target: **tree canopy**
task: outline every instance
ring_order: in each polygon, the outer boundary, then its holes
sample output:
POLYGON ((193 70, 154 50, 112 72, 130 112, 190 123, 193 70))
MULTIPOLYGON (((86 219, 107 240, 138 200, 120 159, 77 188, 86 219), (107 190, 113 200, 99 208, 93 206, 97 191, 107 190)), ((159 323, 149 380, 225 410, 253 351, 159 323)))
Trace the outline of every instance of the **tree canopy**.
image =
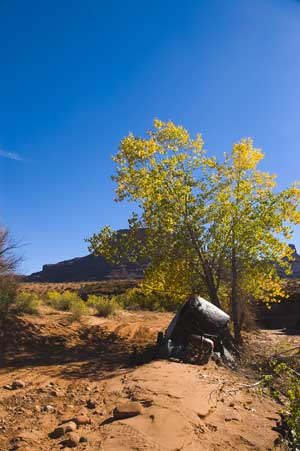
POLYGON ((296 183, 282 191, 277 190, 276 176, 259 170, 258 165, 265 156, 261 150, 254 147, 251 139, 243 139, 234 145, 221 161, 205 153, 201 133, 192 139, 186 129, 171 122, 155 120, 153 129, 147 132, 146 138, 137 137, 131 133, 121 141, 119 149, 113 159, 116 164, 116 173, 113 177, 116 183, 116 201, 128 201, 137 207, 129 220, 129 231, 119 232, 113 231, 107 226, 89 239, 90 250, 105 257, 114 262, 129 261, 146 261, 148 265, 142 286, 144 290, 159 290, 172 291, 183 297, 198 294, 208 296, 211 302, 231 312, 237 338, 239 338, 247 303, 259 300, 269 304, 284 296, 276 269, 276 263, 288 271, 292 253, 288 243, 292 236, 294 226, 300 223, 300 187, 296 183))

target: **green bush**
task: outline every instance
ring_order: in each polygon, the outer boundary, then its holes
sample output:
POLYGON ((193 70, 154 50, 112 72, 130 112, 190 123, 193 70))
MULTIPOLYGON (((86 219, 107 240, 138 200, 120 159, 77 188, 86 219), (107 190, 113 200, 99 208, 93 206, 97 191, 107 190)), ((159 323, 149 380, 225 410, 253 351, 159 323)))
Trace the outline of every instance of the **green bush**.
POLYGON ((298 356, 289 358, 290 367, 286 362, 279 362, 275 360, 272 363, 274 374, 278 378, 280 379, 281 391, 286 396, 287 400, 286 406, 282 413, 283 417, 288 429, 288 442, 292 449, 299 449, 300 445, 300 392, 299 373, 292 367, 294 366, 298 369, 299 364, 298 361, 298 356))
POLYGON ((71 319, 75 321, 80 319, 82 315, 87 314, 87 306, 85 302, 79 297, 77 293, 73 292, 67 290, 67 291, 61 293, 57 291, 50 291, 47 293, 46 300, 47 305, 49 305, 54 308, 61 311, 67 311, 71 312, 71 319))
POLYGON ((300 394, 299 371, 299 360, 298 353, 287 357, 283 351, 283 357, 280 358, 287 361, 272 359, 269 363, 269 369, 270 375, 265 376, 266 384, 270 390, 271 396, 285 406, 282 411, 281 410, 283 443, 291 450, 300 450, 300 394))
POLYGON ((169 294, 160 292, 148 291, 144 291, 140 288, 132 288, 121 294, 116 296, 116 300, 121 304, 128 310, 139 310, 162 311, 175 311, 182 302, 182 298, 179 296, 169 294))
POLYGON ((12 275, 0 275, 0 315, 1 319, 5 317, 9 312, 11 308, 16 302, 18 286, 18 282, 16 277, 12 275))
POLYGON ((37 314, 40 301, 39 297, 36 294, 23 291, 18 293, 15 302, 15 306, 14 304, 15 309, 18 314, 25 314, 23 313, 32 314, 37 314))
POLYGON ((101 316, 106 317, 110 316, 116 313, 121 307, 119 303, 117 301, 115 297, 110 298, 102 296, 90 295, 88 298, 87 305, 95 309, 97 313, 97 315, 101 316))
POLYGON ((299 449, 300 445, 300 387, 299 378, 292 376, 289 387, 288 394, 289 403, 288 410, 285 415, 286 422, 288 425, 290 432, 290 437, 291 435, 290 441, 295 448, 295 449, 299 449))
POLYGON ((75 300, 72 300, 69 306, 69 310, 71 313, 71 319, 75 321, 79 321, 83 315, 87 314, 88 311, 86 303, 81 299, 79 298, 75 300))
POLYGON ((61 293, 57 291, 49 291, 46 296, 47 300, 46 301, 47 304, 58 310, 65 311, 69 311, 72 303, 80 301, 81 299, 75 292, 67 291, 61 293))

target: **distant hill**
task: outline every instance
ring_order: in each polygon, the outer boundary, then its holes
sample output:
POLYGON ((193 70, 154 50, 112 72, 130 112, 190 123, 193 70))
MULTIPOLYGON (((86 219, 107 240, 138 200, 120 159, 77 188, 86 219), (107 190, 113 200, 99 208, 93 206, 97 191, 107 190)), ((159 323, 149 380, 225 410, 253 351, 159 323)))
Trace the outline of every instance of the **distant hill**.
POLYGON ((99 281, 107 279, 139 279, 143 277, 144 266, 136 264, 129 264, 118 266, 113 266, 106 261, 102 256, 95 256, 92 254, 87 255, 88 256, 74 258, 53 264, 45 264, 42 268, 42 270, 25 277, 25 282, 53 282, 57 283, 62 282, 91 281, 99 281))
MULTIPOLYGON (((40 272, 35 272, 29 276, 25 277, 25 281, 32 282, 56 282, 97 281, 109 279, 142 279, 146 265, 133 264, 129 264, 118 266, 114 266, 110 264, 101 256, 96 256, 90 254, 86 256, 74 258, 53 264, 45 264, 40 272)), ((281 268, 278 268, 278 272, 281 277, 285 279, 295 279, 300 278, 300 256, 297 252, 296 247, 292 244, 289 245, 293 249, 294 259, 292 263, 292 274, 287 276, 281 268)))

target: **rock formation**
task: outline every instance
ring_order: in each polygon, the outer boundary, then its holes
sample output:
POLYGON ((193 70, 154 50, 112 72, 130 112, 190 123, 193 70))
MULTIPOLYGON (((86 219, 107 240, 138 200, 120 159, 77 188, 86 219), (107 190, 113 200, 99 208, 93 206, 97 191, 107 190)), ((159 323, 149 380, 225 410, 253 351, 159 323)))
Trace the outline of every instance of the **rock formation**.
POLYGON ((95 256, 91 254, 86 256, 63 261, 55 264, 47 264, 43 266, 42 271, 33 273, 24 279, 28 282, 53 282, 57 283, 62 282, 91 281, 99 281, 107 279, 139 279, 143 277, 144 266, 136 264, 127 264, 119 266, 113 266, 106 261, 102 256, 95 256))

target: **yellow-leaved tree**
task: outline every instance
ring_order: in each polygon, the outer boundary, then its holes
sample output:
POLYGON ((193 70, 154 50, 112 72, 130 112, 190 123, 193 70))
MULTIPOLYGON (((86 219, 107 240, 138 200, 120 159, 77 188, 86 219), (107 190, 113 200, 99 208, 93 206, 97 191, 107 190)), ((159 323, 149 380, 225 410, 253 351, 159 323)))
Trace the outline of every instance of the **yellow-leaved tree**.
POLYGON ((206 155, 200 133, 193 140, 186 129, 171 122, 155 120, 153 128, 144 139, 130 134, 121 141, 119 150, 113 158, 116 164, 116 175, 112 177, 117 182, 116 201, 128 200, 137 207, 129 221, 129 231, 114 232, 107 226, 89 239, 90 250, 107 258, 112 262, 131 261, 147 261, 147 268, 142 286, 144 290, 158 290, 178 293, 182 298, 197 294, 207 295, 213 304, 230 310, 234 324, 235 338, 240 341, 246 303, 253 300, 261 300, 269 304, 284 296, 275 265, 280 265, 288 271, 292 252, 287 242, 292 236, 293 226, 300 223, 300 190, 297 183, 282 191, 277 190, 275 176, 256 169, 264 155, 259 149, 255 149, 251 139, 244 139, 233 145, 231 152, 225 155, 222 161, 206 155))

